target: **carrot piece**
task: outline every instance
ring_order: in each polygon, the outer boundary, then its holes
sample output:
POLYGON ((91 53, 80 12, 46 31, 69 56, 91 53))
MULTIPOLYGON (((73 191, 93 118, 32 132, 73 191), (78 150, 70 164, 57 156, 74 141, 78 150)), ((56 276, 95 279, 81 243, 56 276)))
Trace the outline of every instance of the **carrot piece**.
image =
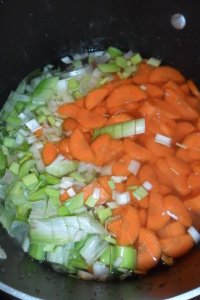
POLYGON ((137 186, 142 184, 141 183, 140 180, 134 175, 132 174, 127 178, 126 183, 127 188, 130 186, 135 186, 133 185, 137 186))
POLYGON ((131 102, 137 102, 143 100, 147 98, 147 94, 143 91, 137 86, 132 84, 128 84, 130 85, 123 85, 118 87, 108 96, 106 101, 108 109, 109 108, 115 107, 117 106, 121 106, 127 104, 131 102))
POLYGON ((193 109, 198 110, 199 104, 199 98, 197 98, 193 96, 185 96, 185 99, 188 105, 193 108, 193 109))
POLYGON ((142 165, 139 171, 138 177, 139 179, 142 183, 146 181, 149 181, 153 186, 151 191, 158 192, 159 188, 159 185, 157 180, 155 171, 153 166, 149 164, 144 164, 146 165, 142 165))
POLYGON ((136 116, 135 115, 142 104, 139 102, 131 102, 133 103, 128 103, 124 105, 120 106, 116 106, 114 107, 108 108, 108 113, 111 115, 116 115, 124 113, 128 114, 132 116, 136 116))
POLYGON ((192 221, 188 211, 184 205, 184 204, 178 197, 171 195, 169 195, 165 197, 164 196, 163 203, 165 211, 168 211, 177 217, 178 222, 179 222, 184 225, 184 226, 189 227, 192 225, 192 221))
POLYGON ((112 160, 111 151, 111 146, 112 138, 107 134, 103 134, 96 138, 91 144, 91 148, 95 156, 95 162, 97 165, 102 166, 112 160))
POLYGON ((123 85, 129 84, 132 83, 132 78, 123 79, 116 78, 103 86, 105 87, 103 88, 106 88, 110 94, 116 87, 123 85))
POLYGON ((111 195, 112 194, 112 190, 109 185, 110 176, 107 175, 103 176, 98 177, 97 182, 98 180, 98 182, 101 186, 107 193, 111 195))
POLYGON ((157 112, 161 113, 170 119, 172 119, 176 120, 180 119, 180 115, 181 116, 177 111, 174 111, 174 110, 167 102, 156 99, 152 99, 149 101, 151 101, 150 103, 154 106, 157 112))
POLYGON ((192 121, 197 119, 199 115, 197 111, 190 106, 185 99, 181 97, 171 89, 166 89, 165 97, 165 101, 171 105, 171 107, 181 115, 182 120, 188 121, 192 121))
POLYGON ((187 82, 188 87, 191 92, 195 97, 200 98, 200 92, 195 83, 193 82, 195 81, 189 80, 187 82))
POLYGON ((140 208, 138 211, 140 223, 141 228, 142 227, 146 227, 147 219, 147 210, 143 208, 140 208))
POLYGON ((190 235, 186 234, 183 235, 175 236, 169 238, 161 239, 160 240, 160 244, 163 252, 167 255, 171 257, 176 258, 181 256, 187 253, 194 245, 194 243, 190 235))
POLYGON ((114 209, 113 212, 113 216, 119 216, 119 219, 117 219, 108 224, 108 228, 109 232, 115 236, 116 236, 117 242, 120 245, 126 246, 131 245, 135 242, 139 235, 140 223, 139 219, 138 212, 133 206, 129 205, 124 205, 126 206, 121 206, 120 209, 114 209))
POLYGON ((85 107, 90 110, 99 105, 105 98, 108 94, 109 92, 107 88, 101 87, 102 88, 97 88, 89 92, 85 98, 85 107))
POLYGON ((103 127, 106 124, 107 120, 105 117, 98 115, 97 115, 90 111, 86 109, 80 107, 77 119, 81 126, 91 129, 103 127))
POLYGON ((180 85, 179 85, 175 82, 171 80, 169 81, 163 86, 164 90, 169 89, 173 90, 173 91, 181 97, 184 97, 185 94, 180 87, 180 85))
POLYGON ((67 157, 71 156, 70 155, 69 140, 69 138, 65 138, 61 140, 58 146, 58 149, 60 153, 67 157))
POLYGON ((156 164, 158 168, 166 177, 171 183, 176 191, 180 194, 184 196, 188 195, 190 191, 188 187, 187 186, 187 176, 179 174, 177 174, 175 170, 171 168, 165 159, 160 158, 160 159, 157 160, 156 164))
POLYGON ((200 174, 200 162, 196 161, 194 162, 192 162, 191 165, 192 171, 197 174, 200 174))
POLYGON ((109 125, 123 122, 128 121, 133 119, 133 117, 126 113, 119 113, 121 114, 112 115, 108 120, 107 125, 109 125))
POLYGON ((75 120, 71 118, 66 118, 68 119, 65 119, 62 125, 64 131, 72 131, 76 128, 78 127, 78 122, 75 120))
POLYGON ((190 90, 188 86, 187 82, 185 83, 180 85, 180 89, 184 94, 185 95, 187 96, 190 95, 190 90))
POLYGON ((136 269, 140 271, 146 271, 155 266, 158 262, 161 256, 161 250, 160 243, 157 237, 154 232, 148 229, 144 228, 140 228, 139 239, 138 237, 137 248, 137 260, 136 269))
POLYGON ((103 103, 100 103, 102 104, 97 106, 91 110, 93 114, 94 113, 95 115, 99 115, 103 116, 107 115, 108 111, 107 113, 107 108, 104 104, 105 100, 103 103))
POLYGON ((99 182, 95 180, 93 181, 89 184, 86 187, 85 185, 82 189, 83 194, 84 192, 84 200, 88 200, 86 199, 93 194, 95 188, 98 188, 100 191, 100 197, 98 201, 97 205, 99 205, 103 204, 109 200, 110 200, 110 194, 98 183, 99 182))
POLYGON ((160 229, 164 226, 166 225, 170 218, 171 217, 166 214, 165 213, 164 215, 165 211, 163 203, 163 197, 159 194, 154 192, 150 192, 149 201, 148 213, 147 220, 147 228, 151 229, 155 231, 160 229))
POLYGON ((128 155, 123 155, 119 160, 114 162, 112 165, 112 174, 118 176, 129 176, 130 174, 130 170, 129 172, 128 167, 130 163, 130 159, 128 155))
POLYGON ((76 100, 76 105, 79 107, 84 108, 85 106, 85 98, 83 97, 84 98, 80 98, 76 100))
POLYGON ((46 142, 41 152, 42 158, 45 165, 48 165, 52 163, 56 157, 57 155, 57 145, 50 142, 46 142))
POLYGON ((132 81, 134 82, 132 83, 139 84, 143 84, 148 82, 149 73, 152 71, 153 67, 148 64, 147 64, 143 62, 141 64, 140 62, 138 69, 136 73, 133 77, 132 81))
POLYGON ((194 211, 195 212, 200 213, 200 195, 197 195, 197 196, 190 198, 188 198, 188 199, 184 201, 185 206, 190 210, 194 211))
POLYGON ((196 231, 200 231, 200 213, 196 212, 191 210, 190 213, 191 219, 192 217, 192 222, 193 226, 198 230, 196 231))
POLYGON ((183 226, 180 222, 174 221, 170 221, 169 223, 164 226, 164 227, 157 231, 157 234, 159 238, 163 239, 172 237, 176 236, 183 235, 186 233, 186 229, 184 225, 183 226))
POLYGON ((34 130, 34 134, 38 139, 42 137, 43 135, 43 128, 41 128, 37 129, 35 132, 34 130))
POLYGON ((60 196, 60 201, 63 202, 69 199, 70 198, 67 192, 65 190, 64 193, 63 192, 60 196))
POLYGON ((170 155, 168 155, 167 157, 166 155, 166 160, 169 165, 170 169, 173 169, 175 173, 188 176, 191 172, 191 168, 189 164, 185 162, 174 156, 170 155))
POLYGON ((115 183, 115 190, 120 193, 122 193, 126 191, 126 184, 122 182, 123 183, 115 183))
POLYGON ((148 79, 150 83, 163 83, 171 80, 179 84, 184 82, 185 80, 184 76, 177 70, 176 69, 169 66, 161 66, 156 68, 155 68, 150 72, 149 77, 148 79))
POLYGON ((146 117, 144 116, 152 117, 155 113, 156 115, 157 109, 148 101, 147 101, 143 103, 139 110, 139 112, 142 116, 146 117))
POLYGON ((192 175, 191 173, 187 180, 187 185, 190 190, 192 190, 199 189, 200 187, 200 174, 196 174, 192 173, 192 175))
POLYGON ((145 137, 145 146, 146 146, 148 150, 152 151, 155 156, 160 157, 166 157, 166 156, 174 153, 174 151, 172 147, 168 147, 163 145, 156 142, 154 137, 145 137))
POLYGON ((78 118, 79 109, 81 109, 75 104, 64 104, 60 106, 59 107, 57 112, 63 117, 66 118, 66 117, 76 119, 78 118))
POLYGON ((81 161, 90 162, 94 162, 95 158, 90 146, 85 138, 79 129, 75 129, 70 137, 69 142, 70 154, 71 152, 72 157, 81 161))
POLYGON ((154 84, 146 83, 142 85, 141 88, 146 92, 148 96, 154 98, 154 97, 158 97, 158 98, 163 96, 164 94, 164 93, 163 89, 156 85, 154 84))
POLYGON ((176 127, 173 137, 173 141, 174 143, 179 142, 181 142, 185 136, 186 136, 191 133, 195 130, 195 128, 191 123, 187 122, 178 122, 176 123, 176 127))
POLYGON ((179 149, 177 152, 177 156, 181 158, 186 155, 188 156, 186 157, 184 157, 183 160, 187 160, 191 161, 200 160, 200 133, 198 132, 194 132, 185 137, 185 138, 182 143, 183 144, 185 145, 187 149, 179 149))
POLYGON ((148 161, 155 161, 156 159, 156 158, 153 153, 144 147, 137 143, 127 138, 125 138, 123 142, 124 149, 126 154, 132 159, 138 160, 143 162, 148 161))

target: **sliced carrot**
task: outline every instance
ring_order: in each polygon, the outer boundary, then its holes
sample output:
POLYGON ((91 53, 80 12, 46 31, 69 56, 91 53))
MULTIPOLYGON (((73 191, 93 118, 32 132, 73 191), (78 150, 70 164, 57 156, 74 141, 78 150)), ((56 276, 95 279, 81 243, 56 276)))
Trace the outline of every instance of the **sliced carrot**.
POLYGON ((194 173, 190 174, 190 175, 187 180, 187 185, 190 190, 200 189, 200 174, 197 174, 194 173))
POLYGON ((175 110, 165 101, 164 101, 157 99, 151 99, 150 102, 155 108, 157 113, 158 112, 163 114, 170 119, 172 119, 176 120, 180 119, 181 115, 177 111, 173 111, 175 110))
POLYGON ((169 165, 169 166, 171 170, 172 168, 175 173, 188 176, 191 172, 191 168, 189 164, 172 155, 168 155, 167 157, 166 155, 166 160, 169 165))
POLYGON ((200 213, 200 195, 197 195, 197 196, 190 198, 188 198, 188 199, 184 201, 185 206, 190 210, 194 211, 195 212, 200 213))
POLYGON ((197 119, 199 115, 197 111, 190 106, 184 98, 181 97, 172 90, 170 89, 166 89, 165 97, 165 101, 170 104, 172 108, 178 112, 181 116, 182 120, 189 121, 187 120, 192 121, 197 119))
POLYGON ((186 234, 182 235, 181 235, 168 238, 164 239, 160 239, 160 244, 163 252, 169 256, 175 258, 179 257, 185 254, 190 250, 191 250, 194 245, 194 243, 190 235, 186 234))
POLYGON ((177 70, 176 69, 169 66, 161 66, 156 68, 155 68, 150 72, 149 77, 148 79, 150 83, 162 83, 167 82, 171 80, 175 82, 180 84, 184 82, 185 80, 184 76, 177 70))
POLYGON ((102 87, 93 90, 89 92, 85 98, 85 107, 90 110, 99 105, 100 102, 103 101, 108 94, 109 92, 107 88, 102 87))
POLYGON ((161 250, 160 243, 155 233, 152 231, 148 229, 144 228, 140 228, 139 239, 138 237, 137 248, 137 260, 136 269, 140 271, 146 271, 155 266, 158 262, 161 256, 161 250))
POLYGON ((123 181, 122 183, 115 183, 115 190, 120 193, 122 193, 126 191, 126 185, 123 181))
POLYGON ((136 84, 143 84, 148 82, 149 74, 152 71, 153 67, 148 64, 145 63, 145 62, 141 62, 143 63, 140 63, 137 71, 135 75, 133 75, 133 77, 132 81, 136 84))
POLYGON ((193 225, 196 229, 196 230, 200 232, 200 213, 194 211, 190 211, 190 215, 192 219, 192 223, 193 225))
POLYGON ((73 158, 77 159, 81 161, 90 162, 94 162, 95 158, 90 146, 85 138, 79 129, 75 129, 70 137, 69 144, 70 152, 73 158))
POLYGON ((180 85, 180 89, 187 97, 190 93, 190 90, 188 86, 187 82, 185 83, 180 85))
POLYGON ((69 139, 70 138, 66 138, 62 139, 59 143, 59 144, 58 148, 60 153, 67 157, 71 156, 70 155, 69 139))
POLYGON ((66 118, 68 119, 65 119, 62 125, 64 131, 71 131, 78 127, 78 122, 75 120, 71 118, 66 118))
POLYGON ((154 192, 150 192, 149 201, 148 211, 147 222, 147 228, 151 229, 155 231, 159 230, 160 229, 164 226, 166 225, 170 218, 165 212, 165 209, 163 203, 163 197, 159 194, 154 192))
POLYGON ((157 231, 157 234, 159 238, 163 239, 172 237, 176 236, 183 235, 186 233, 186 229, 184 225, 183 226, 180 222, 174 221, 170 221, 169 223, 164 226, 164 227, 157 231))
POLYGON ((63 202, 69 199, 70 198, 67 192, 65 190, 64 193, 63 192, 60 196, 60 201, 63 202))
POLYGON ((113 212, 113 216, 119 216, 119 219, 117 219, 108 224, 108 230, 109 230, 111 234, 115 236, 117 240, 117 244, 125 246, 131 245, 135 242, 139 235, 140 223, 139 219, 138 212, 135 208, 130 205, 124 205, 126 206, 121 206, 120 209, 114 209, 113 212))
POLYGON ((87 200, 88 197, 92 195, 93 195, 94 189, 96 188, 100 190, 100 197, 97 204, 99 205, 103 204, 109 200, 110 200, 110 194, 98 183, 99 182, 95 180, 93 181, 89 184, 88 185, 83 187, 82 190, 82 191, 84 194, 84 200, 87 200))
POLYGON ((103 134, 105 135, 101 135, 94 140, 91 144, 91 148, 95 156, 95 162, 97 165, 102 166, 112 160, 111 152, 111 148, 112 138, 107 134, 103 134))
POLYGON ((83 97, 84 98, 80 98, 76 100, 76 105, 79 107, 84 108, 85 106, 85 98, 83 97))
POLYGON ((189 80, 187 82, 188 87, 191 92, 195 97, 200 98, 200 92, 195 83, 193 82, 195 81, 189 80))
POLYGON ((109 187, 110 176, 106 175, 104 176, 97 177, 99 178, 97 180, 98 182, 101 186, 107 193, 111 195, 112 194, 112 190, 110 186, 109 187))
POLYGON ((159 188, 159 184, 157 180, 155 171, 153 165, 148 164, 143 164, 139 170, 138 176, 139 180, 143 183, 146 181, 150 182, 151 183, 153 187, 152 186, 152 191, 157 192, 158 192, 159 188))
POLYGON ((130 171, 128 169, 129 165, 131 160, 128 155, 123 155, 119 160, 115 161, 112 165, 112 174, 118 176, 126 176, 130 175, 130 171))
POLYGON ((99 115, 95 115, 94 113, 89 111, 89 110, 82 108, 80 108, 79 111, 77 119, 81 126, 91 129, 103 127, 106 124, 107 120, 105 117, 99 115))
POLYGON ((67 118, 65 117, 76 119, 78 118, 79 109, 81 109, 75 104, 64 104, 60 106, 59 105, 58 112, 62 117, 67 118))
POLYGON ((166 157, 166 156, 174 153, 174 151, 172 147, 168 147, 163 145, 156 142, 154 137, 146 137, 145 140, 145 146, 146 146, 148 150, 152 151, 155 156, 160 157, 166 157))
POLYGON ((147 210, 143 208, 140 208, 138 211, 140 223, 141 228, 142 227, 146 227, 147 221, 147 210))
POLYGON ((50 142, 46 142, 41 152, 42 158, 45 165, 48 165, 53 162, 56 157, 58 152, 57 149, 57 145, 50 142))
POLYGON ((109 108, 115 107, 117 106, 121 106, 127 104, 131 102, 137 102, 143 100, 147 98, 147 94, 143 91, 137 86, 132 84, 128 84, 130 85, 123 85, 118 87, 107 97, 107 101, 106 101, 108 109, 109 108))
POLYGON ((158 86, 158 85, 147 83, 144 84, 140 87, 146 92, 148 96, 154 98, 154 97, 158 97, 158 98, 163 96, 164 94, 164 93, 163 89, 158 86))
POLYGON ((148 161, 155 161, 156 159, 156 158, 153 153, 144 147, 137 143, 127 138, 125 138, 123 142, 125 152, 131 159, 141 161, 143 162, 148 161))
POLYGON ((184 196, 188 195, 190 192, 189 188, 187 186, 187 176, 179 174, 172 168, 169 165, 165 159, 160 158, 160 159, 157 160, 156 164, 158 168, 166 177, 171 183, 176 191, 180 194, 184 196))
POLYGON ((191 167, 193 172, 196 174, 200 174, 200 162, 199 161, 195 161, 191 163, 191 167))
POLYGON ((93 114, 94 113, 95 115, 99 115, 103 116, 107 115, 108 111, 107 113, 107 107, 104 105, 100 105, 96 107, 91 110, 93 114))
POLYGON ((133 103, 128 103, 121 106, 117 106, 109 108, 108 109, 108 113, 111 115, 116 115, 124 113, 131 115, 132 117, 136 115, 138 110, 142 104, 142 102, 131 102, 133 103))
POLYGON ((153 116, 156 114, 157 110, 153 104, 148 101, 145 101, 140 108, 139 111, 140 114, 145 117, 146 116, 152 117, 153 116))
POLYGON ((168 211, 175 216, 180 223, 187 227, 189 227, 192 225, 192 221, 188 211, 181 200, 177 197, 172 195, 167 195, 169 196, 164 197, 163 202, 164 208, 166 212, 168 211))
POLYGON ((173 141, 174 143, 179 142, 181 142, 185 136, 186 136, 191 133, 195 130, 195 128, 191 123, 187 122, 178 122, 176 123, 176 127, 173 137, 173 141))
POLYGON ((133 119, 133 117, 126 113, 119 113, 121 114, 112 115, 108 120, 107 125, 115 124, 116 123, 125 122, 133 119))
POLYGON ((187 136, 186 137, 183 141, 183 142, 181 143, 185 145, 187 149, 184 152, 184 149, 181 149, 177 151, 177 155, 180 150, 183 150, 184 154, 188 153, 188 157, 187 158, 191 161, 200 160, 200 134, 199 132, 195 133, 197 132, 193 133, 192 133, 187 136))
POLYGON ((185 94, 180 87, 180 85, 175 82, 171 80, 169 81, 163 86, 164 90, 168 89, 168 88, 172 90, 181 97, 184 97, 185 94))
POLYGON ((193 109, 198 110, 199 104, 199 98, 197 98, 193 96, 186 96, 185 99, 189 106, 191 106, 193 109))

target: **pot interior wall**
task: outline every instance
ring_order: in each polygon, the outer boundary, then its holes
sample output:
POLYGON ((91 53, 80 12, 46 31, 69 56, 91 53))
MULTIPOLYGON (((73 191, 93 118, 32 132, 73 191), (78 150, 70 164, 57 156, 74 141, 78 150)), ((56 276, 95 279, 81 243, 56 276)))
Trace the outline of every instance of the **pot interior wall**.
MULTIPOLYGON (((117 0, 113 1, 107 0, 75 0, 34 0, 19 1, 13 0, 7 1, 1 0, 0 5, 0 38, 1 42, 0 53, 1 60, 0 85, 0 100, 1 106, 6 99, 10 90, 15 88, 18 82, 31 71, 39 67, 55 60, 67 54, 87 50, 93 50, 105 48, 110 45, 118 46, 126 50, 130 49, 137 51, 148 57, 153 56, 161 58, 163 62, 174 65, 200 84, 199 72, 200 66, 200 40, 198 34, 200 28, 199 17, 199 0, 184 1, 184 0, 153 1, 117 0), (172 27, 170 21, 171 16, 176 13, 182 13, 186 19, 185 29, 177 30, 172 27)), ((8 259, 0 262, 0 288, 6 289, 6 284, 27 294, 44 299, 95 299, 99 300, 126 299, 161 299, 171 297, 195 288, 199 286, 200 270, 199 266, 200 254, 197 248, 170 268, 161 268, 152 272, 146 277, 142 279, 134 279, 118 283, 113 282, 105 283, 83 282, 55 273, 45 265, 41 265, 32 261, 22 253, 4 231, 0 228, 0 243, 8 253, 8 259)))

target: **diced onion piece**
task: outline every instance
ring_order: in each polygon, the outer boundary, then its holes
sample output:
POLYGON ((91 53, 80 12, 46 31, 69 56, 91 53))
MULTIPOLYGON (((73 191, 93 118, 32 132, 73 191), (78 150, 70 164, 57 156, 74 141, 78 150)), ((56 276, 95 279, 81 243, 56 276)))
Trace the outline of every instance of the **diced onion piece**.
POLYGON ((63 63, 68 64, 72 63, 73 62, 67 55, 65 58, 64 56, 61 60, 63 63))
POLYGON ((196 244, 198 244, 200 240, 200 233, 195 229, 196 228, 192 226, 190 227, 189 227, 187 231, 188 233, 193 239, 196 244))
POLYGON ((27 139, 27 143, 30 144, 32 144, 36 142, 37 140, 36 136, 29 136, 27 139))
POLYGON ((141 200, 147 196, 148 194, 147 190, 142 186, 139 186, 133 193, 134 197, 138 200, 140 201, 141 200))
POLYGON ((25 123, 25 124, 29 129, 31 132, 34 132, 42 127, 38 122, 36 119, 33 119, 25 123))
POLYGON ((106 204, 110 209, 114 209, 120 206, 115 202, 107 202, 106 204))
POLYGON ((3 248, 0 246, 0 259, 4 260, 7 259, 7 255, 3 248))
POLYGON ((79 269, 78 273, 77 273, 79 278, 85 280, 96 280, 97 278, 97 276, 88 272, 80 270, 79 269))
POLYGON ((151 65, 152 66, 156 67, 160 66, 161 62, 162 61, 156 58, 152 57, 147 60, 147 64, 151 65))
POLYGON ((58 81, 57 86, 57 90, 61 92, 62 91, 66 91, 67 87, 67 80, 66 79, 62 79, 58 81))
POLYGON ((175 220, 178 220, 178 218, 175 214, 171 213, 168 209, 166 212, 166 214, 167 214, 172 218, 175 220))
POLYGON ((22 120, 25 120, 27 117, 27 115, 22 112, 17 116, 22 120))
POLYGON ((73 186, 74 180, 72 177, 62 177, 60 185, 61 190, 62 189, 67 189, 73 186))
POLYGON ((124 182, 127 178, 127 176, 111 176, 111 180, 115 183, 120 183, 124 182))
POLYGON ((101 262, 98 261, 94 263, 93 267, 93 271, 94 275, 98 276, 98 278, 104 280, 102 279, 107 279, 105 278, 109 275, 109 271, 110 272, 108 267, 104 264, 101 262))
POLYGON ((76 192, 75 191, 72 187, 68 189, 67 192, 70 197, 72 197, 76 195, 76 192))
POLYGON ((93 196, 95 200, 99 200, 100 198, 100 189, 98 188, 94 188, 93 195, 93 196))
POLYGON ((118 205, 124 205, 129 203, 130 201, 130 196, 129 192, 119 193, 117 191, 113 191, 112 196, 114 200, 115 200, 118 205))
POLYGON ((106 165, 108 166, 103 166, 100 171, 100 173, 102 176, 107 175, 111 175, 112 173, 112 166, 110 165, 106 165))
POLYGON ((149 181, 145 181, 143 184, 143 187, 148 191, 150 191, 153 187, 153 186, 149 181))
POLYGON ((156 134, 155 138, 155 142, 163 145, 169 147, 171 146, 172 138, 169 137, 164 135, 158 134, 156 134))
POLYGON ((129 59, 133 56, 133 51, 130 50, 124 54, 124 58, 129 59))
POLYGON ((140 168, 141 164, 141 163, 135 160, 131 160, 129 166, 128 165, 128 170, 135 175, 137 175, 138 172, 140 168))

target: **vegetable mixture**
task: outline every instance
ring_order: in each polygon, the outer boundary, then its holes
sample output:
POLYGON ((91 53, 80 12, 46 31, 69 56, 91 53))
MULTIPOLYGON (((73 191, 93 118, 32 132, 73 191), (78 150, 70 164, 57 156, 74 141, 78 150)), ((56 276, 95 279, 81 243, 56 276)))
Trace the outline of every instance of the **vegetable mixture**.
POLYGON ((55 270, 65 272, 82 279, 106 280, 118 277, 122 279, 135 274, 144 274, 161 262, 171 266, 177 257, 184 255, 200 240, 200 120, 199 107, 200 93, 193 80, 188 80, 176 69, 166 65, 161 66, 159 60, 154 58, 143 59, 139 53, 125 52, 110 46, 106 51, 79 54, 63 58, 59 68, 49 64, 41 71, 36 71, 26 77, 10 95, 1 112, 0 181, 0 223, 33 259, 49 262, 55 270))

